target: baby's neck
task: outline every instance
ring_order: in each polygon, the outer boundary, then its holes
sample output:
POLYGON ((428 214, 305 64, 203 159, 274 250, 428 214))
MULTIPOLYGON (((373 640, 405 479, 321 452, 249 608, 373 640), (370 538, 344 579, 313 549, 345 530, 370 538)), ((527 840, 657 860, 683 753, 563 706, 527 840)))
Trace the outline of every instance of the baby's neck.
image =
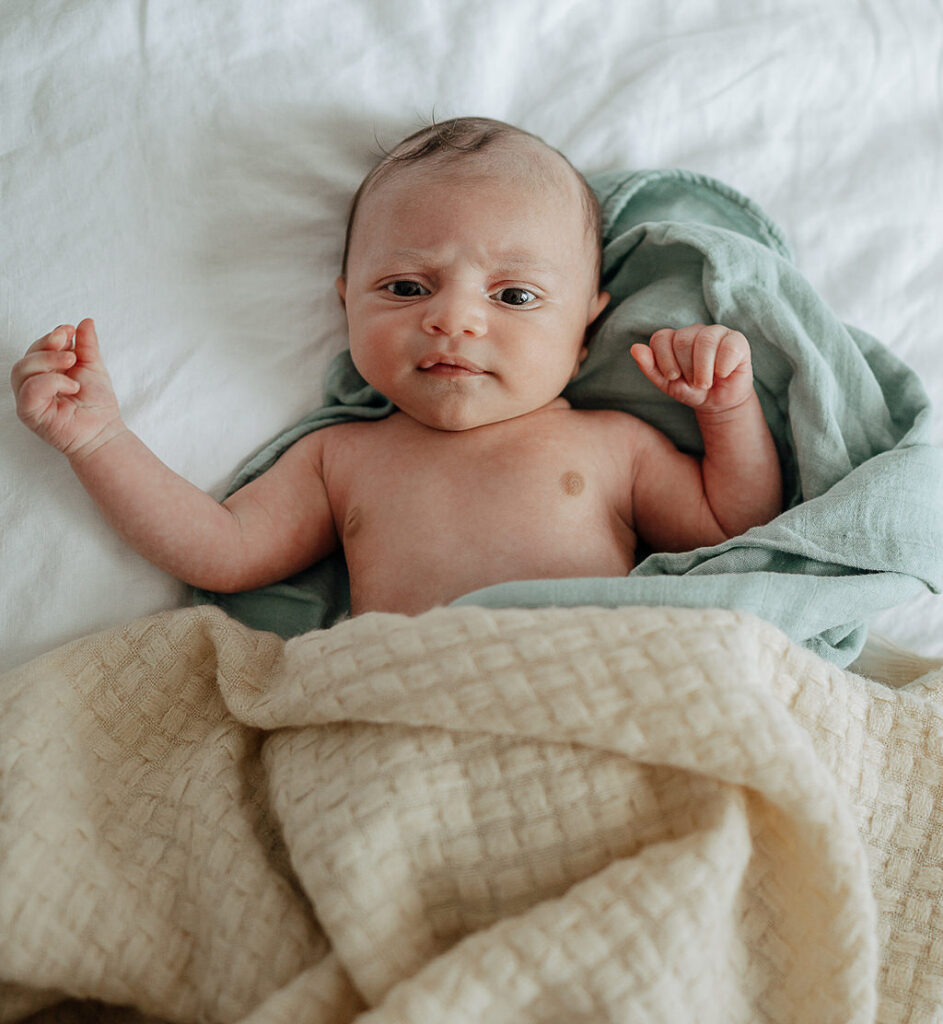
POLYGON ((404 422, 414 426, 419 431, 431 431, 436 434, 470 437, 478 432, 496 433, 505 428, 516 430, 539 423, 545 414, 570 410, 572 407, 568 400, 562 396, 558 396, 545 405, 533 410, 526 411, 521 414, 487 422, 464 429, 451 430, 436 427, 397 408, 397 413, 404 422))

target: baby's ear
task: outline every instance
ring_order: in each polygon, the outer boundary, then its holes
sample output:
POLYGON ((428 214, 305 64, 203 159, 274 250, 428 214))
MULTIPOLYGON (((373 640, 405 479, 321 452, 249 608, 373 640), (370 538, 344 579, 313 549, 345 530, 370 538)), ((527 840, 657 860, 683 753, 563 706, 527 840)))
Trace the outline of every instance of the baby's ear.
POLYGON ((582 364, 589 354, 587 345, 584 343, 579 352, 569 380, 573 380, 578 374, 582 364))
POLYGON ((346 306, 346 282, 344 276, 340 274, 335 281, 335 287, 339 296, 342 306, 346 306))
POLYGON ((594 322, 608 304, 611 297, 609 293, 604 291, 600 291, 593 303, 590 310, 590 317, 588 323, 594 322))

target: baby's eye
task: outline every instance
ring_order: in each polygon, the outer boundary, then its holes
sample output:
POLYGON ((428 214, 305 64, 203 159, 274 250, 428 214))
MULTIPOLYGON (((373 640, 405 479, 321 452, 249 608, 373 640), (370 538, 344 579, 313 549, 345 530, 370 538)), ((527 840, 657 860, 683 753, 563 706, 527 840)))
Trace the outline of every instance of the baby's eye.
POLYGON ((510 287, 502 289, 492 297, 507 305, 520 307, 529 305, 536 301, 537 297, 534 293, 526 289, 518 287, 510 287))
POLYGON ((417 282, 409 280, 398 280, 385 285, 385 289, 397 297, 408 298, 418 297, 429 294, 429 291, 417 282))

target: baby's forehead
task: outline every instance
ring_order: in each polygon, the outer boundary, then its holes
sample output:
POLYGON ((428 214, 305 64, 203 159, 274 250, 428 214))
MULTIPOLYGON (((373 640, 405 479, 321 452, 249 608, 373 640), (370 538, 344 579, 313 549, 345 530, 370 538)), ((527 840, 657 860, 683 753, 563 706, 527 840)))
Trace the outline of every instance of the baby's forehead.
POLYGON ((521 133, 471 150, 446 147, 415 156, 393 153, 366 178, 354 199, 348 221, 342 270, 345 275, 353 250, 359 251, 366 237, 362 224, 391 227, 419 216, 424 207, 447 212, 451 205, 450 192, 461 198, 487 203, 500 202, 511 209, 526 211, 536 224, 552 223, 554 235, 564 234, 573 239, 570 251, 575 255, 583 248, 570 233, 579 232, 590 253, 590 263, 597 279, 601 264, 601 229, 599 205, 589 185, 564 155, 537 138, 521 133))
POLYGON ((418 187, 434 185, 444 188, 464 189, 471 184, 515 185, 523 187, 536 194, 550 192, 554 201, 580 202, 581 189, 577 174, 561 155, 541 141, 525 137, 501 141, 481 150, 470 152, 443 150, 418 160, 390 165, 375 182, 371 191, 375 198, 382 200, 383 185, 413 183, 418 187))

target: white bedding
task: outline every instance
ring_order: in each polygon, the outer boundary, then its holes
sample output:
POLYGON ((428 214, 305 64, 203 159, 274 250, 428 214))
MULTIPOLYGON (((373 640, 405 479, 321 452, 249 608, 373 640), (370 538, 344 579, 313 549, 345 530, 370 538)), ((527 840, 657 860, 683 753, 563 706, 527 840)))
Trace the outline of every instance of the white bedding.
MULTIPOLYGON (((411 4, 382 0, 203 0, 81 0, 4 0, 0 14, 0 351, 3 380, 26 346, 56 325, 93 315, 128 424, 173 468, 218 496, 242 459, 318 403, 325 364, 344 344, 343 317, 335 292, 347 203, 378 152, 427 119, 472 113, 507 119, 541 135, 586 171, 680 165, 718 177, 755 199, 783 226, 801 269, 842 318, 880 338, 918 370, 938 407, 943 406, 943 372, 938 333, 943 317, 943 10, 932 0, 811 3, 807 0, 574 2, 570 0, 448 0, 411 4)), ((0 665, 7 668, 65 641, 185 601, 184 589, 128 549, 103 523, 64 460, 18 424, 9 392, 0 405, 0 665)), ((943 599, 930 595, 880 616, 874 628, 922 654, 943 654, 943 599)), ((943 444, 943 420, 937 412, 934 440, 943 444)))

